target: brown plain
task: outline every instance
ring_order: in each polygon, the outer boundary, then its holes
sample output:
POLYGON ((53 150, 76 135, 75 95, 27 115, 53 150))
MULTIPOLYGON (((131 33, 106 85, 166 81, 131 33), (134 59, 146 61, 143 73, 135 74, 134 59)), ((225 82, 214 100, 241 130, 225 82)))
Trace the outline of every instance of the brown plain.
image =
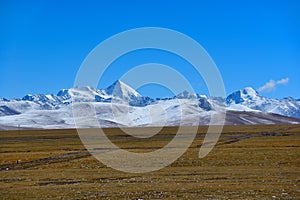
MULTIPOLYGON (((107 167, 93 157, 86 151, 77 134, 76 130, 40 130, 0 131, 0 199, 300 199, 300 125, 242 125, 240 126, 226 126, 216 146, 209 155, 202 159, 197 158, 207 127, 200 127, 196 138, 187 152, 175 162, 166 168, 154 172, 142 174, 131 174, 117 171, 107 167)), ((170 141, 176 132, 177 127, 166 127, 157 135, 148 139, 138 139, 130 137, 118 129, 104 129, 107 136, 120 147, 129 151, 140 152, 152 151, 162 147, 170 141)), ((143 131, 143 127, 138 130, 143 131)))

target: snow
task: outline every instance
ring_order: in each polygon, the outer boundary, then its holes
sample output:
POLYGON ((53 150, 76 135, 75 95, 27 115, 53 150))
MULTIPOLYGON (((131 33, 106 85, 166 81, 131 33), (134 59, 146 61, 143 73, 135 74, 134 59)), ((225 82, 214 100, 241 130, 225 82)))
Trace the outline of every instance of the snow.
POLYGON ((232 104, 226 109, 228 110, 243 111, 247 111, 252 112, 257 111, 259 110, 255 110, 250 108, 245 105, 237 104, 232 104))
MULTIPOLYGON (((230 94, 226 100, 218 97, 208 97, 204 95, 194 94, 184 91, 172 98, 160 99, 155 100, 148 97, 143 97, 133 89, 121 81, 117 81, 105 89, 100 90, 87 86, 60 90, 57 95, 47 94, 27 95, 20 99, 0 99, 0 126, 22 127, 35 128, 74 128, 75 124, 80 127, 100 127, 147 126, 200 125, 207 125, 210 123, 211 115, 217 115, 226 109, 231 115, 231 123, 244 123, 248 124, 263 123, 275 123, 279 122, 288 123, 299 123, 296 120, 277 118, 270 114, 265 115, 264 113, 275 113, 286 116, 296 117, 300 118, 300 101, 292 98, 287 98, 280 100, 266 98, 257 93, 253 88, 248 87, 230 94), (239 116, 238 112, 246 112, 245 116, 239 116)), ((212 123, 218 124, 218 121, 212 123)))

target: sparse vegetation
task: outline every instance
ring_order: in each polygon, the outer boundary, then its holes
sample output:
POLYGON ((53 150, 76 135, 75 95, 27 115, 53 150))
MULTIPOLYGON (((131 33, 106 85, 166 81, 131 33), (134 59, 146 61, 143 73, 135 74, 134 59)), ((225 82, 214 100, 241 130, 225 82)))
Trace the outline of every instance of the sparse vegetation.
MULTIPOLYGON (((300 125, 244 125, 242 126, 226 126, 217 145, 209 155, 203 159, 198 158, 199 149, 207 127, 200 127, 197 137, 187 152, 175 162, 169 166, 159 171, 143 174, 130 174, 117 171, 107 167, 91 156, 85 149, 77 135, 76 130, 42 130, 0 131, 0 193, 1 199, 139 199, 271 199, 300 199, 300 125)), ((166 127, 158 135, 148 139, 137 139, 127 136, 118 129, 107 129, 106 133, 116 145, 131 151, 142 152, 160 148, 170 141, 177 129, 176 127, 166 127)))

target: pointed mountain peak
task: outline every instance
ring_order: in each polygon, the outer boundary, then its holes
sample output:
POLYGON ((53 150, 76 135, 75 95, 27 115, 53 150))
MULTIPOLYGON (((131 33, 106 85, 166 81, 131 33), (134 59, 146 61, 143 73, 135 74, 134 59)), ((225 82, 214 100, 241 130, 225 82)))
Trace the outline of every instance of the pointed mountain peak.
POLYGON ((141 95, 132 88, 121 81, 119 80, 117 80, 110 86, 106 89, 105 90, 108 95, 111 95, 115 97, 118 97, 125 100, 129 100, 129 99, 141 97, 141 95))
POLYGON ((126 85, 126 84, 119 80, 117 80, 111 85, 118 85, 116 84, 122 85, 126 85))

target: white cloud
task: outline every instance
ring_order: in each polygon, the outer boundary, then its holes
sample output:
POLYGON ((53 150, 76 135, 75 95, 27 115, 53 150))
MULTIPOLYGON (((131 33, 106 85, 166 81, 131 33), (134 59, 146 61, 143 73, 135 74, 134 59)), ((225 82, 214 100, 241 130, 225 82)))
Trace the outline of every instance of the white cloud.
POLYGON ((277 85, 287 84, 289 82, 289 78, 284 78, 276 81, 272 80, 268 81, 265 85, 261 86, 258 90, 260 92, 268 92, 273 91, 275 90, 277 85))
POLYGON ((277 84, 287 84, 289 82, 289 78, 286 78, 276 81, 277 84))

